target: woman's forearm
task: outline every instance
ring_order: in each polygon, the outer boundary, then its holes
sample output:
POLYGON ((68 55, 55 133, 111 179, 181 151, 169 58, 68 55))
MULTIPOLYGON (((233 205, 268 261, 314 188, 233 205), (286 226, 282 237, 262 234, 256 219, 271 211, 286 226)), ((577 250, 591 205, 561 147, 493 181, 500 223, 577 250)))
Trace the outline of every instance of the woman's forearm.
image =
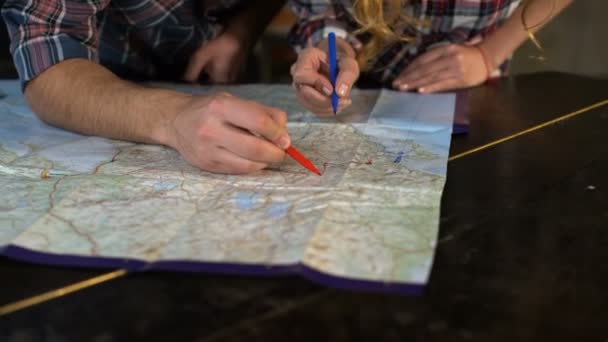
POLYGON ((528 27, 534 27, 533 33, 543 26, 536 27, 540 22, 545 24, 557 15, 573 1, 571 0, 530 0, 526 6, 524 12, 524 5, 518 7, 511 16, 501 27, 486 37, 479 47, 483 49, 487 56, 490 67, 494 70, 512 55, 512 54, 529 36, 522 22, 522 13, 525 14, 525 21, 528 27))

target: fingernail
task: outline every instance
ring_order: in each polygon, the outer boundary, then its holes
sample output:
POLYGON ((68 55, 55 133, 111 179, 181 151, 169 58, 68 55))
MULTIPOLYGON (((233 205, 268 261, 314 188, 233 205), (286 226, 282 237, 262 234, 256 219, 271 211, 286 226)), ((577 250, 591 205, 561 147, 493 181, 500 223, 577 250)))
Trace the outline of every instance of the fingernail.
POLYGON ((322 90, 325 94, 325 95, 330 96, 332 94, 332 90, 327 87, 323 87, 322 90))
POLYGON ((338 94, 341 96, 345 96, 348 89, 348 87, 344 84, 343 84, 339 87, 338 94))
POLYGON ((422 93, 424 93, 426 90, 426 88, 422 87, 423 88, 419 88, 419 92, 422 93))
POLYGON ((400 90, 404 91, 408 89, 408 85, 406 84, 401 84, 399 87, 400 90))
POLYGON ((277 142, 280 148, 281 147, 283 149, 287 149, 290 145, 290 140, 287 134, 283 134, 278 140, 277 142))

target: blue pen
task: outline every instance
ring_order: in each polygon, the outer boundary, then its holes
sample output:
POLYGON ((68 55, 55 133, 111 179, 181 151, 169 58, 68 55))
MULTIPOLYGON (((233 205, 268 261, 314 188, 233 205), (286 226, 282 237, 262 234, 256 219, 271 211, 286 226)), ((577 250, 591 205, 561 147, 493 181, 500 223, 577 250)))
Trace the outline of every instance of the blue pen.
POLYGON ((336 48, 335 35, 332 31, 328 36, 329 63, 329 71, 330 81, 332 85, 333 89, 331 96, 331 101, 334 114, 338 113, 337 112, 338 104, 338 96, 336 92, 336 85, 337 65, 336 48))

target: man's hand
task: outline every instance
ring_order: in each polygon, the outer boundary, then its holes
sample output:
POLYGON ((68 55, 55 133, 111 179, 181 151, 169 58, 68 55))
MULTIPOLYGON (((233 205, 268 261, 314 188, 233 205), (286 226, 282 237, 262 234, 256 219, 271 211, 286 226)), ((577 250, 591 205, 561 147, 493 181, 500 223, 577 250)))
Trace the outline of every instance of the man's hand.
POLYGON ((482 53, 477 47, 452 44, 449 45, 440 47, 433 49, 418 57, 397 77, 393 83, 393 87, 401 91, 412 90, 417 90, 422 93, 430 93, 464 88, 478 85, 483 83, 488 77, 486 62, 482 53))
POLYGON ((238 174, 244 174, 261 170, 271 163, 280 162, 285 157, 284 149, 288 148, 291 143, 286 128, 286 114, 280 110, 251 101, 243 100, 228 94, 219 94, 208 97, 195 97, 175 118, 172 123, 169 144, 178 151, 191 164, 207 171, 219 173, 238 174))
POLYGON ((284 151, 291 143, 286 127, 286 114, 280 110, 225 94, 197 97, 167 89, 145 87, 122 80, 98 64, 86 60, 70 59, 51 67, 28 84, 25 95, 34 112, 45 122, 84 134, 137 142, 167 145, 175 149, 192 165, 211 172, 239 174, 254 172, 272 163, 281 161, 285 155, 284 151))
MULTIPOLYGON (((333 113, 330 96, 333 90, 329 77, 328 55, 324 50, 317 48, 307 48, 300 53, 297 60, 291 67, 291 74, 293 78, 292 84, 296 92, 297 97, 300 103, 309 110, 321 116, 327 116, 333 113)), ((359 67, 357 62, 354 57, 348 54, 338 54, 338 66, 339 72, 336 79, 336 92, 339 98, 338 113, 352 103, 350 96, 352 88, 359 76, 359 67)))
POLYGON ((194 82, 204 73, 209 76, 209 80, 213 83, 234 83, 243 71, 246 64, 249 51, 249 45, 236 35, 228 31, 217 37, 199 48, 191 57, 185 73, 183 77, 185 81, 194 82))

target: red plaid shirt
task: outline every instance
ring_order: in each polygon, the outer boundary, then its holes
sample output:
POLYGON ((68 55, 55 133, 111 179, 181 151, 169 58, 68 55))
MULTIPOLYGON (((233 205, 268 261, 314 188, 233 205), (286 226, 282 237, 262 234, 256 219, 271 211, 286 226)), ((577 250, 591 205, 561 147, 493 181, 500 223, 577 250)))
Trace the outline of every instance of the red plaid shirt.
POLYGON ((82 58, 101 63, 120 76, 141 79, 179 79, 193 51, 220 32, 222 23, 245 0, 64 0, 60 1, 42 0, 6 0, 2 9, 2 14, 10 35, 12 56, 23 85, 51 66, 70 58, 82 58))
MULTIPOLYGON (((520 4, 521 0, 418 0, 409 2, 402 10, 409 16, 427 21, 430 25, 413 31, 410 27, 406 33, 410 35, 415 31, 417 39, 412 42, 401 42, 391 45, 375 59, 369 76, 374 80, 388 85, 417 57, 435 45, 448 43, 475 44, 502 24, 520 4)), ((290 7, 298 16, 298 21, 290 33, 289 40, 297 51, 309 46, 315 46, 330 32, 334 32, 351 43, 355 49, 360 48, 365 41, 364 37, 355 36, 353 33, 358 27, 353 15, 351 0, 290 0, 290 7)), ((493 77, 506 73, 508 60, 494 72, 493 77)))

